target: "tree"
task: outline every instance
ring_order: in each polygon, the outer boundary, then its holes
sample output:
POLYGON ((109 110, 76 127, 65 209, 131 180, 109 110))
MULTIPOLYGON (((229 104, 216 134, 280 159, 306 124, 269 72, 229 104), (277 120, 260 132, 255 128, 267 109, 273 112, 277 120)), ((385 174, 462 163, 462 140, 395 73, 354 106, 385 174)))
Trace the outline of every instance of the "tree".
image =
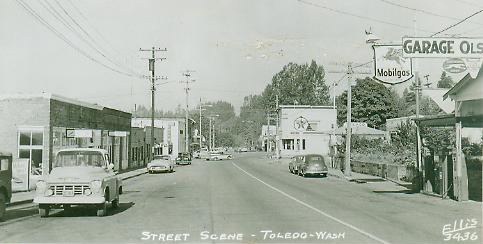
POLYGON ((440 88, 452 88, 454 86, 454 82, 450 76, 447 76, 447 74, 444 70, 441 75, 440 79, 437 84, 437 87, 440 88))
POLYGON ((321 105, 325 105, 329 104, 329 99, 328 88, 325 83, 325 72, 323 67, 318 65, 313 59, 310 64, 302 64, 290 63, 284 66, 281 71, 276 74, 272 77, 272 82, 265 89, 262 94, 264 104, 266 109, 273 110, 276 105, 276 94, 279 98, 279 104, 321 105))
MULTIPOLYGON (((366 122, 369 126, 377 128, 382 128, 388 118, 394 118, 398 116, 397 105, 397 101, 392 92, 382 84, 377 82, 367 76, 365 79, 356 79, 357 83, 352 89, 352 121, 357 122, 366 122)), ((337 119, 339 126, 346 122, 347 108, 346 106, 347 102, 347 91, 346 91, 337 97, 337 119)))

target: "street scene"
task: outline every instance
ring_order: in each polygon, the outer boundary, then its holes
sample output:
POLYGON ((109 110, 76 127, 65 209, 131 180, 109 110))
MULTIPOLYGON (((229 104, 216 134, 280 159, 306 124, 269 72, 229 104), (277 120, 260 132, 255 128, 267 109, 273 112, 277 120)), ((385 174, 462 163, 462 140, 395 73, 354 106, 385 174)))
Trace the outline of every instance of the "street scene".
POLYGON ((179 1, 7 0, 0 3, 0 188, 0 243, 422 243, 482 243, 483 215, 482 195, 483 136, 483 4, 476 0, 428 1, 369 0, 365 1, 276 0, 185 0, 179 1))

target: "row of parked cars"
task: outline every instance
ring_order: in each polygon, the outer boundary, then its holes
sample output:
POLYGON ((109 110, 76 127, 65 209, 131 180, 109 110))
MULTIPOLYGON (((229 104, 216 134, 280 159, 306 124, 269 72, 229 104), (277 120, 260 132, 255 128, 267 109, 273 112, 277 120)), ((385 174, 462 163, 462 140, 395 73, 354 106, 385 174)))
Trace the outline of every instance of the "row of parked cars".
POLYGON ((291 160, 289 164, 289 171, 294 174, 297 174, 304 177, 311 176, 321 176, 326 177, 328 173, 328 168, 326 164, 323 156, 319 154, 307 154, 303 155, 294 156, 291 160))
POLYGON ((148 173, 168 172, 170 173, 174 172, 174 164, 179 165, 190 165, 192 162, 192 158, 190 153, 179 153, 177 157, 173 160, 170 155, 157 155, 153 156, 153 160, 149 163, 148 162, 147 169, 148 173))

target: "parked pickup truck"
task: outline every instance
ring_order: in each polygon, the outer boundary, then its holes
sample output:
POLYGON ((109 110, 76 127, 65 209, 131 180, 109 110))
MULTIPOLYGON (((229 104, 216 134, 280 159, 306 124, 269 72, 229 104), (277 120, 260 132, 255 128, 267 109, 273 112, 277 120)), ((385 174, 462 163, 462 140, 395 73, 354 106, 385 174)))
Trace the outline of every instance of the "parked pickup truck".
POLYGON ((73 149, 63 149, 58 152, 53 163, 53 167, 49 175, 38 181, 36 188, 36 195, 33 201, 39 205, 39 215, 46 218, 49 214, 49 210, 54 208, 67 209, 74 205, 85 205, 93 207, 97 209, 97 216, 103 216, 107 215, 107 207, 110 202, 113 209, 119 207, 119 195, 122 194, 122 180, 118 178, 113 170, 114 166, 109 160, 107 151, 102 149, 86 148, 75 148, 73 149))
POLYGON ((9 154, 5 154, 0 152, 0 221, 4 217, 6 209, 6 204, 10 202, 12 194, 11 184, 12 176, 12 156, 9 154))

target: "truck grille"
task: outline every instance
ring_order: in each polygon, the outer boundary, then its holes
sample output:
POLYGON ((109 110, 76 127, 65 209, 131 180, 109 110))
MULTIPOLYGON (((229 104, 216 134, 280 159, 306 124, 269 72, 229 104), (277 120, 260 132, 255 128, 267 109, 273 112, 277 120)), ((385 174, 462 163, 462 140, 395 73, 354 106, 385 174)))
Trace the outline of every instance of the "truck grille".
POLYGON ((84 191, 91 188, 90 187, 89 185, 51 185, 50 188, 53 192, 53 195, 58 196, 63 196, 63 192, 66 191, 73 191, 74 193, 74 195, 83 195, 84 191))

